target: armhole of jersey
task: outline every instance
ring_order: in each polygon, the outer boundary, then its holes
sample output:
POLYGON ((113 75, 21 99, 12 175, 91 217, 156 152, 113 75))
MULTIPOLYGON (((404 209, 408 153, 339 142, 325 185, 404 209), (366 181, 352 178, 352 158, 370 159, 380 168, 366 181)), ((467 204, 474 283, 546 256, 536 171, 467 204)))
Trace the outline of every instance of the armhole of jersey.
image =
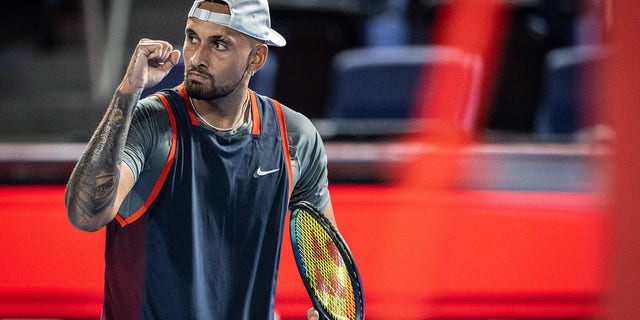
POLYGON ((274 104, 280 126, 280 132, 282 140, 283 153, 286 160, 287 169, 289 184, 289 197, 290 199, 293 188, 293 175, 291 161, 289 143, 284 113, 280 104, 278 101, 272 99, 273 104, 274 104))
POLYGON ((157 197, 165 182, 175 157, 176 146, 177 142, 177 128, 175 116, 166 97, 161 94, 153 94, 161 100, 167 111, 171 128, 172 136, 170 150, 163 168, 150 193, 142 206, 135 212, 126 219, 119 214, 116 215, 116 219, 122 227, 135 221, 143 215, 157 197))

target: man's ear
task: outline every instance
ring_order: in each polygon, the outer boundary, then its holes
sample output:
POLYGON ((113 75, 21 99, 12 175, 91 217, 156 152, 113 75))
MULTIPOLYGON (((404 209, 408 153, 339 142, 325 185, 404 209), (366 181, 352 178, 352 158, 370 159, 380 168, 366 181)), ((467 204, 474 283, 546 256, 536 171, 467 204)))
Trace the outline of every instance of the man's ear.
POLYGON ((259 43, 261 44, 257 44, 254 50, 254 53, 250 62, 248 70, 254 73, 256 72, 263 67, 266 62, 266 61, 268 54, 268 46, 265 44, 259 43))

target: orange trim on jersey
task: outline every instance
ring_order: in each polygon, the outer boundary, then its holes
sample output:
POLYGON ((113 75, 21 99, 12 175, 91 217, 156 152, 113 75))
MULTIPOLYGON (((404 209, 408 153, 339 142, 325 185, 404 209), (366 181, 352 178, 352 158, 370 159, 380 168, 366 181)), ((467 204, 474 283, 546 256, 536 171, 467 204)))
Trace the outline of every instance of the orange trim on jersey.
POLYGON ((177 86, 177 89, 180 94, 185 102, 191 124, 195 126, 199 126, 199 121, 194 111, 194 107, 191 102, 191 100, 187 94, 185 88, 184 83, 180 84, 182 85, 177 86))
POLYGON ((251 104, 252 128, 251 135, 259 135, 261 131, 261 122, 257 104, 257 99, 254 91, 253 91, 249 89, 250 98, 251 104))
POLYGON ((291 161, 289 144, 285 118, 284 113, 280 104, 278 101, 272 99, 278 118, 280 125, 280 132, 282 139, 282 144, 284 155, 286 162, 288 171, 289 187, 289 195, 290 197, 292 192, 293 186, 293 177, 291 161))
MULTIPOLYGON (((161 94, 154 94, 160 99, 168 113, 172 133, 171 146, 167 159, 164 166, 149 195, 142 206, 137 211, 127 218, 123 218, 120 214, 116 215, 116 219, 120 224, 123 227, 135 221, 143 215, 157 197, 165 182, 171 168, 171 166, 175 158, 176 147, 177 143, 177 128, 175 116, 166 97, 161 94)), ((184 98, 187 95, 183 95, 184 98)))

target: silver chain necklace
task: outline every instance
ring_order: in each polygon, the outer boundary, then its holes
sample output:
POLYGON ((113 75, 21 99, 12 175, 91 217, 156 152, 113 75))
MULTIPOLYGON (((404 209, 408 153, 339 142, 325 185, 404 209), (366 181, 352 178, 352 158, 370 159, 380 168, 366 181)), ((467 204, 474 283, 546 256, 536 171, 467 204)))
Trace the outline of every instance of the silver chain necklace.
POLYGON ((243 106, 243 109, 239 118, 233 123, 231 127, 225 128, 220 128, 215 126, 210 123, 199 113, 195 104, 191 97, 189 97, 191 103, 193 107, 194 111, 200 120, 205 124, 211 128, 219 132, 229 132, 238 128, 244 123, 245 114, 248 108, 249 104, 249 94, 247 94, 247 97, 243 106))

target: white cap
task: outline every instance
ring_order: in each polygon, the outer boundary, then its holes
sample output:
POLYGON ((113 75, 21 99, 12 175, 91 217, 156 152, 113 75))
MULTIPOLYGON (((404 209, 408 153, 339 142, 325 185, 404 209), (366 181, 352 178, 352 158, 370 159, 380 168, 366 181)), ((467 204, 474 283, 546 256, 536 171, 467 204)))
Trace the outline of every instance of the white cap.
POLYGON ((265 41, 269 45, 280 47, 286 46, 286 41, 283 36, 271 28, 269 9, 267 0, 220 0, 228 5, 230 11, 230 15, 213 12, 199 8, 199 5, 208 0, 195 0, 188 15, 201 20, 223 25, 232 29, 250 36, 259 40, 265 41))

